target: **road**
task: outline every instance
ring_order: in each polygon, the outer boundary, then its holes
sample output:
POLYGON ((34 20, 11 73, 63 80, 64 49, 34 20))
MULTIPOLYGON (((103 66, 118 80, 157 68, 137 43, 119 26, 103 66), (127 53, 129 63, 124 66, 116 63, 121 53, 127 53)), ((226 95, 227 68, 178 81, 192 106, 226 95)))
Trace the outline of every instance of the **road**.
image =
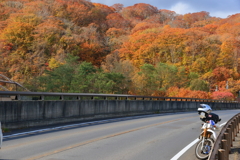
MULTIPOLYGON (((177 154, 197 138, 200 132, 201 121, 199 119, 197 112, 185 112, 183 113, 179 113, 157 114, 145 116, 113 119, 102 121, 89 122, 62 126, 58 126, 34 129, 35 130, 18 130, 19 133, 4 133, 3 145, 0 151, 0 159, 17 159, 32 160, 36 159, 43 160, 168 160, 172 159, 187 160, 196 160, 194 153, 195 144, 176 158, 176 154, 177 154)), ((215 111, 222 119, 220 124, 225 122, 238 113, 240 110, 230 110, 228 111, 215 111)))

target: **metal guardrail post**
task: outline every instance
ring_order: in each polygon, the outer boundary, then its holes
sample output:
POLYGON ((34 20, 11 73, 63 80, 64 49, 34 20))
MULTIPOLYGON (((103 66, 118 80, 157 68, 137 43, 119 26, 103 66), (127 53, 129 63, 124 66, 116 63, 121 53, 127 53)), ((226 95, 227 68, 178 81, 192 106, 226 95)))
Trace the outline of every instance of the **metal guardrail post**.
POLYGON ((236 126, 236 137, 238 133, 238 117, 235 118, 236 124, 235 128, 236 126))
POLYGON ((240 116, 237 116, 236 120, 237 118, 237 133, 239 133, 239 118, 240 116))
MULTIPOLYGON (((229 148, 233 147, 232 146, 232 137, 231 128, 227 128, 228 138, 229 136, 229 142, 228 140, 229 144, 229 148)), ((231 149, 229 149, 229 154, 231 154, 231 149)), ((229 127, 230 127, 230 126, 229 125, 229 127)))
POLYGON ((224 156, 224 160, 228 160, 229 158, 228 149, 227 151, 228 147, 227 144, 227 140, 226 139, 222 139, 221 144, 222 147, 220 147, 224 150, 223 154, 224 156))
POLYGON ((225 150, 226 150, 226 154, 229 155, 230 151, 230 145, 231 145, 230 141, 230 137, 229 133, 224 133, 223 137, 226 141, 227 139, 227 146, 225 150))
POLYGON ((235 118, 234 121, 234 136, 237 137, 237 118, 235 118))
POLYGON ((236 138, 237 134, 239 131, 240 113, 238 113, 228 121, 226 125, 223 127, 216 140, 213 147, 212 151, 209 156, 209 160, 217 160, 215 159, 222 160, 228 160, 229 158, 229 154, 231 154, 231 147, 233 147, 233 141, 235 141, 235 136, 236 138))
POLYGON ((238 134, 240 131, 240 116, 238 116, 237 119, 237 129, 238 127, 237 132, 238 134))
POLYGON ((225 150, 223 149, 219 149, 218 152, 218 160, 226 160, 224 154, 225 150))
POLYGON ((17 96, 16 94, 16 100, 21 100, 21 97, 19 93, 17 96))
POLYGON ((238 134, 240 131, 240 116, 237 117, 238 121, 238 134))
MULTIPOLYGON (((231 136, 231 141, 235 141, 235 138, 233 132, 233 122, 231 122, 230 126, 229 124, 231 136)), ((231 146, 232 148, 232 143, 231 146)))
MULTIPOLYGON (((232 136, 232 142, 235 141, 234 128, 234 122, 232 120, 231 124, 231 128, 232 136)), ((233 147, 233 144, 232 145, 233 147)))
POLYGON ((235 129, 236 131, 235 126, 235 119, 233 119, 232 124, 233 129, 232 127, 233 135, 233 141, 235 141, 235 129))

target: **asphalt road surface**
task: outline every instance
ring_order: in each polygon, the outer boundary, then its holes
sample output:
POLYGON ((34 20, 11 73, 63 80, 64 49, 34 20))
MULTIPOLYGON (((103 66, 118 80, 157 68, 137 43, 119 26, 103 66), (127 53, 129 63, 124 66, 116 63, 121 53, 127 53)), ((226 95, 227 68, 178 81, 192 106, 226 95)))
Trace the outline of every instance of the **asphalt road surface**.
MULTIPOLYGON (((4 134, 2 149, 0 149, 0 159, 17 159, 32 160, 36 159, 43 160, 178 160, 197 160, 194 153, 195 143, 194 141, 198 138, 201 130, 200 128, 202 123, 199 118, 197 112, 184 112, 180 113, 157 114, 151 115, 134 117, 111 119, 107 120, 65 125, 40 128, 34 128, 26 130, 20 130, 4 134), (187 149, 185 148, 191 144, 187 149)), ((226 111, 214 111, 219 115, 222 120, 219 124, 226 122, 240 111, 240 110, 230 110, 226 111)))

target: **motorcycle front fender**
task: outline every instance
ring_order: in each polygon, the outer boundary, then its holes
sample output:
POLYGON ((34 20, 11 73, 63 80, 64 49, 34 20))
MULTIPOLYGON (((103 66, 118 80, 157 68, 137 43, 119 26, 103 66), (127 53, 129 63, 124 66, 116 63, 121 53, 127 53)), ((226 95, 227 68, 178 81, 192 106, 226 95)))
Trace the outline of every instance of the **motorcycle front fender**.
MULTIPOLYGON (((212 133, 214 140, 216 140, 216 133, 210 129, 207 129, 207 131, 212 133)), ((203 131, 202 131, 199 137, 200 140, 202 137, 203 131)))

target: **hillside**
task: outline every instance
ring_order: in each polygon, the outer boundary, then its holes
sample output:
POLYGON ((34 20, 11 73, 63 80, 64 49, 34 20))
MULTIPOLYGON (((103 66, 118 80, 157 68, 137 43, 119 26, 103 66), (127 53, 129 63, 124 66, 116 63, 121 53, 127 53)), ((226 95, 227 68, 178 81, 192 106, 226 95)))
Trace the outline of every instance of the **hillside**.
POLYGON ((0 73, 26 86, 31 90, 36 91, 75 92, 120 93, 148 95, 175 96, 203 98, 214 98, 226 95, 231 98, 236 97, 240 87, 239 75, 240 69, 239 63, 240 51, 240 14, 236 14, 224 19, 212 17, 205 11, 180 15, 172 11, 163 9, 159 10, 155 7, 148 4, 140 3, 125 8, 121 3, 110 6, 97 3, 92 3, 86 0, 17 0, 13 1, 7 0, 0 0, 0 57, 0 73))

